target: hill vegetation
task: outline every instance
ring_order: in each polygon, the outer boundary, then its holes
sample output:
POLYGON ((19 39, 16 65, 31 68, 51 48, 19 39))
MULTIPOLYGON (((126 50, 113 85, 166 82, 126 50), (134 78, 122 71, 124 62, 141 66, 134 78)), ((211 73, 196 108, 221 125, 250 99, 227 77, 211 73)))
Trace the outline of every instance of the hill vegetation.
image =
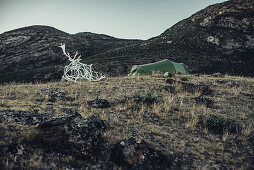
POLYGON ((119 39, 109 36, 101 34, 97 34, 86 32, 74 34, 72 35, 48 26, 37 26, 26 27, 6 32, 0 35, 0 75, 1 77, 0 82, 5 82, 16 81, 20 82, 42 81, 59 80, 63 74, 64 65, 68 64, 68 59, 63 54, 59 47, 60 43, 65 43, 67 51, 72 55, 79 51, 83 58, 87 57, 113 49, 141 42, 138 40, 131 40, 119 39))
POLYGON ((0 35, 0 70, 1 82, 19 81, 27 82, 34 81, 47 81, 60 79, 63 72, 63 68, 68 59, 63 55, 59 46, 60 42, 66 44, 67 49, 72 55, 77 51, 82 54, 82 61, 88 64, 94 64, 98 71, 102 71, 108 75, 114 76, 127 74, 133 65, 144 64, 161 60, 162 59, 168 59, 177 62, 182 62, 188 66, 191 73, 213 73, 217 72, 243 76, 253 76, 254 52, 254 33, 253 35, 254 22, 253 18, 254 12, 254 2, 251 0, 230 0, 222 3, 209 6, 188 18, 181 21, 165 31, 160 35, 145 41, 137 40, 124 40, 101 34, 96 34, 84 32, 72 35, 48 26, 34 26, 22 28, 7 32, 0 35))
MULTIPOLYGON (((141 43, 130 46, 112 50, 93 56, 93 58, 102 58, 103 64, 99 62, 96 64, 104 68, 107 66, 107 62, 118 67, 122 66, 124 62, 125 74, 130 70, 132 65, 138 65, 158 61, 162 59, 167 59, 178 62, 181 62, 187 65, 191 73, 213 73, 217 72, 226 73, 233 75, 252 76, 254 75, 252 67, 254 63, 254 33, 253 35, 254 22, 253 18, 254 14, 254 1, 250 0, 230 0, 225 2, 209 6, 186 19, 179 22, 158 36, 141 43), (122 60, 121 64, 117 63, 118 58, 122 60), (114 57, 114 59, 107 61, 107 58, 111 58, 114 57)), ((89 61, 89 56, 85 61, 89 61)))
POLYGON ((0 165, 6 169, 33 168, 59 169, 72 168, 94 168, 105 169, 109 168, 138 169, 166 169, 185 168, 189 169, 218 168, 247 169, 253 167, 254 136, 253 121, 254 82, 253 78, 225 76, 218 74, 212 76, 208 75, 195 76, 191 75, 182 76, 178 75, 171 78, 164 78, 158 73, 151 76, 133 77, 112 77, 100 82, 80 82, 76 83, 64 82, 52 82, 44 84, 19 84, 13 83, 0 86, 0 146, 1 150, 0 157, 0 165), (93 102, 98 96, 108 101, 110 107, 93 102), (87 149, 81 148, 85 145, 87 149))

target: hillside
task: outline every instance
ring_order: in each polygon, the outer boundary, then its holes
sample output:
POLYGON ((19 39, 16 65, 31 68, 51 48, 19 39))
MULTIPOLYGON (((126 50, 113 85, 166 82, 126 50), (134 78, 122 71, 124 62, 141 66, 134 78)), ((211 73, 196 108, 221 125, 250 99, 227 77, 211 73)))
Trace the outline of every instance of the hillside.
POLYGON ((123 75, 127 75, 133 65, 143 64, 157 61, 163 59, 167 59, 178 62, 183 62, 188 66, 191 73, 212 73, 216 72, 227 73, 231 75, 253 76, 254 55, 254 1, 250 0, 231 0, 222 3, 209 6, 188 18, 181 21, 165 31, 160 35, 145 41, 137 40, 129 40, 119 39, 101 34, 87 33, 87 32, 71 35, 51 27, 43 26, 34 26, 22 28, 7 32, 0 35, 0 82, 17 81, 39 81, 60 80, 63 73, 63 66, 68 63, 67 58, 62 54, 61 49, 57 47, 60 43, 65 43, 68 51, 73 54, 77 51, 82 54, 82 62, 89 64, 93 64, 97 69, 111 76, 123 75))
POLYGON ((137 77, 117 77, 98 82, 81 82, 77 83, 63 82, 54 82, 43 84, 8 84, 0 86, 0 167, 4 169, 111 169, 234 169, 253 169, 254 133, 253 121, 254 82, 253 78, 223 76, 218 74, 213 76, 204 75, 200 76, 177 76, 169 78, 164 78, 160 75, 137 77), (99 96, 102 96, 95 102, 91 102, 99 96))
POLYGON ((63 72, 63 67, 66 63, 68 59, 63 54, 59 47, 60 43, 65 43, 67 51, 74 55, 77 50, 81 54, 83 58, 91 56, 113 49, 140 42, 140 40, 129 40, 119 39, 101 34, 96 34, 87 32, 74 34, 72 35, 48 26, 30 26, 6 32, 0 35, 0 82, 11 81, 48 81, 54 79, 61 79, 63 72))
POLYGON ((115 67, 120 67, 122 66, 126 73, 131 69, 132 65, 153 62, 163 59, 169 59, 173 61, 182 62, 188 66, 191 73, 209 73, 218 72, 236 75, 253 76, 254 72, 253 68, 254 62, 254 17, 254 1, 250 0, 231 0, 222 3, 209 6, 188 18, 181 21, 165 31, 160 35, 149 40, 126 48, 116 49, 100 54, 94 56, 85 60, 88 62, 104 62, 100 66, 105 68, 109 64, 105 64, 105 62, 115 65, 115 67), (100 58, 100 61, 96 61, 95 58, 100 58))

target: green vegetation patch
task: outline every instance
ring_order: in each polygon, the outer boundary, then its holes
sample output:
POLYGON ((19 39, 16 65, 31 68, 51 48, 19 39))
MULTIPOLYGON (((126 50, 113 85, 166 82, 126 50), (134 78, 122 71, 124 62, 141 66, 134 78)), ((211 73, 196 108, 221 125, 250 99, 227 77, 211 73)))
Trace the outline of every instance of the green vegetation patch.
POLYGON ((241 125, 234 119, 228 118, 223 117, 223 116, 212 114, 206 116, 202 114, 200 114, 199 113, 198 118, 199 125, 206 127, 209 130, 215 133, 220 134, 226 131, 227 131, 230 133, 236 133, 241 129, 241 125))
POLYGON ((159 103, 164 101, 162 96, 160 94, 156 93, 151 93, 150 91, 146 91, 146 92, 142 94, 143 93, 136 92, 133 96, 127 95, 123 95, 121 101, 122 102, 124 103, 128 101, 131 101, 137 104, 142 104, 151 105, 155 103, 159 103))

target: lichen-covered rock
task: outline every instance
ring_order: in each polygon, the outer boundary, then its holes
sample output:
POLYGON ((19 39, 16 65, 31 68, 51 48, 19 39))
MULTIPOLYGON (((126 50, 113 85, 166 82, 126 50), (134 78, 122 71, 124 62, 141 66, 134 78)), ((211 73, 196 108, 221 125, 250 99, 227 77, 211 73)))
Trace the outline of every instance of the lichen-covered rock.
POLYGON ((23 124, 28 125, 35 125, 41 122, 43 118, 43 115, 33 113, 25 111, 9 110, 2 110, 4 111, 0 111, 0 123, 4 122, 9 123, 23 124))
POLYGON ((45 88, 41 89, 39 93, 40 93, 51 96, 61 96, 66 95, 66 91, 64 89, 58 88, 45 88))
POLYGON ((173 160, 173 156, 171 155, 165 155, 161 153, 161 152, 154 149, 148 144, 141 140, 137 139, 133 137, 126 140, 116 143, 113 149, 112 150, 112 159, 115 163, 124 167, 128 169, 145 169, 143 170, 150 169, 169 169, 172 165, 173 160))
POLYGON ((176 88, 173 86, 165 86, 165 90, 167 91, 171 94, 176 94, 176 88))
POLYGON ((181 81, 187 81, 189 80, 185 77, 183 77, 182 76, 181 81))
POLYGON ((252 149, 254 153, 254 130, 252 130, 249 135, 248 137, 248 141, 252 148, 252 149))
POLYGON ((110 105, 108 101, 104 99, 100 96, 98 96, 95 100, 89 101, 87 103, 89 106, 97 108, 105 108, 110 107, 110 105))
POLYGON ((223 78, 226 76, 220 73, 215 73, 210 76, 214 77, 218 77, 223 78))
POLYGON ((197 105, 198 104, 202 104, 206 106, 207 108, 211 108, 215 105, 214 104, 213 100, 210 99, 203 96, 197 96, 199 97, 195 97, 194 99, 197 105))
POLYGON ((54 102, 58 99, 57 98, 61 99, 65 99, 65 95, 67 94, 66 91, 60 88, 45 88, 41 89, 38 93, 47 96, 48 99, 46 100, 50 102, 54 102))
POLYGON ((50 102, 56 102, 58 100, 73 101, 74 101, 74 98, 66 96, 67 94, 67 93, 64 89, 60 88, 44 88, 37 92, 37 93, 42 95, 45 96, 45 99, 50 102))
POLYGON ((44 147, 46 147, 51 150, 60 152, 61 153, 68 154, 91 161, 99 154, 100 149, 103 142, 101 131, 105 130, 105 126, 104 122, 97 117, 96 116, 92 116, 85 119, 78 114, 72 114, 74 115, 48 117, 42 121, 39 125, 39 138, 44 147))
POLYGON ((215 82, 219 84, 224 84, 229 82, 229 80, 219 79, 215 80, 215 82))
POLYGON ((169 84, 173 84, 177 82, 176 80, 169 78, 168 78, 164 81, 169 84))
POLYGON ((201 95, 212 95, 213 93, 213 92, 208 85, 203 84, 205 83, 197 82, 181 82, 183 89, 184 90, 190 93, 201 92, 201 95))
MULTIPOLYGON (((87 118, 83 118, 80 114, 73 112, 58 114, 36 114, 28 112, 20 111, 8 110, 6 111, 0 111, 0 123, 7 123, 18 124, 22 125, 27 128, 28 128, 30 124, 31 131, 23 138, 16 141, 8 141, 9 144, 4 146, 0 144, 0 148, 3 149, 1 154, 0 154, 0 158, 6 156, 2 154, 6 154, 10 152, 15 155, 16 155, 18 151, 17 147, 28 145, 31 147, 43 150, 46 153, 57 153, 65 155, 69 155, 79 160, 82 159, 83 162, 95 161, 98 156, 100 155, 100 151, 103 144, 102 132, 106 129, 105 123, 96 116, 92 116, 87 118)), ((19 130, 14 128, 14 133, 24 133, 21 129, 19 130)), ((0 142, 2 138, 0 133, 0 142)), ((7 138, 11 136, 7 136, 7 138)))

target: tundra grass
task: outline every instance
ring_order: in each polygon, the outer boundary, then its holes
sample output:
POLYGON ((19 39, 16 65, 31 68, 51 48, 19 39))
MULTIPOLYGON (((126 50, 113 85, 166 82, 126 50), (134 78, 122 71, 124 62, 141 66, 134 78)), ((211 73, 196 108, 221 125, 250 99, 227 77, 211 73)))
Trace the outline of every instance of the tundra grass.
MULTIPOLYGON (((106 122, 107 128, 103 136, 107 145, 112 145, 121 140, 134 136, 142 139, 164 153, 168 153, 177 155, 181 155, 191 162, 191 167, 195 169, 210 168, 222 168, 243 169, 253 166, 253 146, 250 139, 253 139, 254 128, 253 124, 254 114, 253 110, 254 100, 254 78, 224 76, 224 78, 212 77, 208 75, 203 75, 198 77, 191 75, 183 76, 177 75, 171 79, 179 81, 184 77, 190 82, 202 82, 210 87, 214 92, 214 94, 206 97, 214 101, 214 107, 208 108, 201 104, 197 104, 193 98, 199 96, 201 92, 189 93, 183 90, 180 83, 176 83, 171 85, 166 83, 164 78, 158 74, 150 76, 124 77, 111 77, 99 82, 53 82, 42 84, 19 84, 13 83, 0 86, 0 110, 23 110, 40 114, 49 113, 61 113, 61 108, 69 108, 79 113, 84 117, 96 115, 106 122), (61 88, 67 92, 66 97, 74 98, 71 101, 58 99, 54 102, 47 101, 49 96, 38 93, 45 88, 61 88), (110 107, 103 109, 92 108, 87 105, 87 101, 96 99, 97 96, 101 96, 110 102, 110 107), (175 94, 170 93, 164 88, 167 86, 173 86, 176 90, 175 94), (242 127, 235 129, 233 133, 230 132, 230 127, 242 127), (220 131, 216 131, 217 127, 220 131)), ((4 136, 8 138, 8 123, 0 123, 0 130, 4 129, 4 136)), ((42 160, 39 150, 31 159, 42 160)), ((39 166, 39 161, 33 163, 30 159, 31 167, 39 166)), ((35 132, 31 130, 28 136, 33 136, 35 132)), ((16 128, 22 129, 19 124, 16 128)))

